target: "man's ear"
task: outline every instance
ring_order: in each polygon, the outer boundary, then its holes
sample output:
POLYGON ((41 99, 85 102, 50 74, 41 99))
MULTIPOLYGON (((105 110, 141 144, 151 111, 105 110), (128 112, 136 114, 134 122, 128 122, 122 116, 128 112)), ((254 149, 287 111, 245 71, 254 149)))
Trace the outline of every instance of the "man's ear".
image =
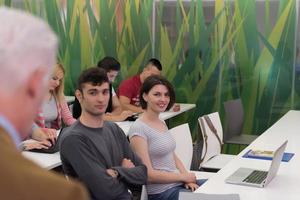
POLYGON ((45 84, 45 77, 46 71, 41 69, 38 69, 29 75, 27 83, 26 92, 29 97, 34 98, 40 98, 41 96, 43 99, 46 92, 47 87, 49 83, 48 80, 45 84))
POLYGON ((83 96, 83 95, 80 90, 76 89, 75 94, 76 97, 81 104, 83 96))

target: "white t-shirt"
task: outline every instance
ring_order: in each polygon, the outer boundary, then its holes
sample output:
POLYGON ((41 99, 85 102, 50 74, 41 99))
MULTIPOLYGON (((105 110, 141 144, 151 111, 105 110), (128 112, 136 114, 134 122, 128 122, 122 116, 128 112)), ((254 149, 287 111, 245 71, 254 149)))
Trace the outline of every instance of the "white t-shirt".
POLYGON ((112 96, 115 96, 116 94, 114 88, 112 86, 112 96))

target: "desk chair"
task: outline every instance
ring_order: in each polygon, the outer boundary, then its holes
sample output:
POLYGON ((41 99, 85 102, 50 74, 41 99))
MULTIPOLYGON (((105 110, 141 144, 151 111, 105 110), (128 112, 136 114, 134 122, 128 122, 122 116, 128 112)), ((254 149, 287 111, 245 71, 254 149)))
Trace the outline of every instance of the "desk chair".
POLYGON ((204 170, 205 171, 212 171, 216 172, 217 171, 223 167, 230 161, 235 157, 234 155, 222 154, 221 153, 223 142, 223 133, 222 126, 218 112, 215 112, 198 118, 198 122, 200 127, 203 139, 203 145, 200 165, 200 169, 204 170))
MULTIPOLYGON (((171 129, 170 130, 171 133, 176 142, 176 147, 175 152, 178 157, 182 162, 186 169, 190 170, 192 159, 193 150, 193 146, 191 134, 189 127, 190 126, 186 123, 175 127, 171 129)), ((207 179, 211 177, 215 173, 206 172, 194 171, 190 171, 194 173, 195 173, 197 179, 207 179)))
POLYGON ((229 144, 248 145, 254 141, 258 136, 256 135, 252 135, 242 134, 242 130, 244 121, 244 112, 242 102, 240 98, 238 99, 231 100, 224 102, 225 113, 226 115, 226 119, 227 125, 226 123, 227 130, 226 128, 224 139, 224 143, 229 144))
POLYGON ((180 192, 179 195, 179 200, 239 200, 240 198, 238 194, 210 194, 198 193, 184 192, 180 192))

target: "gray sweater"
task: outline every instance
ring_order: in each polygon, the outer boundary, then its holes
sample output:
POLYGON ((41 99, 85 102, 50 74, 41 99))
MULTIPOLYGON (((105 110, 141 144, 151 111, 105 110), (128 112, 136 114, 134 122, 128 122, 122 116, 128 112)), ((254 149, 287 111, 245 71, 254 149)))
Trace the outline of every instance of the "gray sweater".
POLYGON ((122 130, 114 123, 105 121, 103 127, 99 128, 94 128, 86 127, 78 121, 66 129, 61 137, 60 144, 60 152, 64 170, 67 175, 77 178, 84 183, 89 190, 92 199, 101 199, 105 200, 116 199, 120 199, 128 190, 128 184, 139 185, 146 184, 147 178, 147 171, 146 166, 142 164, 141 160, 134 154, 130 147, 126 137, 122 130), (131 160, 135 164, 135 168, 125 168, 120 165, 124 157, 131 160), (119 174, 119 178, 114 178, 106 174, 106 169, 110 168, 117 170, 119 174))

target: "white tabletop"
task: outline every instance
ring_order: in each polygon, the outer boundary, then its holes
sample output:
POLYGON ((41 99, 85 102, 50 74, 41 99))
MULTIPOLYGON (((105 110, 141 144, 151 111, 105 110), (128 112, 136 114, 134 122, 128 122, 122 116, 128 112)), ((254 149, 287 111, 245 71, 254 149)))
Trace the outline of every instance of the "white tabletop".
POLYGON ((75 100, 75 96, 65 96, 65 98, 68 104, 69 103, 70 103, 74 101, 75 100))
POLYGON ((123 131, 125 134, 126 135, 127 135, 131 126, 134 122, 135 121, 123 121, 121 122, 115 122, 123 131))
POLYGON ((235 158, 224 167, 214 176, 196 191, 200 193, 213 193, 217 194, 238 193, 241 200, 278 200, 276 199, 293 200, 300 199, 300 190, 298 185, 300 182, 300 118, 300 111, 290 111, 277 122, 267 130, 245 149, 235 158), (225 179, 238 169, 240 167, 247 167, 265 170, 269 168, 271 161, 265 160, 241 158, 248 150, 252 149, 275 150, 279 145, 283 143, 287 138, 288 142, 285 152, 295 153, 294 157, 288 162, 281 162, 281 163, 278 173, 272 181, 264 188, 257 188, 246 186, 233 185, 225 183, 225 179))
MULTIPOLYGON (((61 161, 59 152, 53 153, 54 154, 40 153, 27 151, 23 151, 22 154, 23 156, 32 161, 41 167, 46 169, 49 170, 59 166, 62 164, 61 161)), ((24 141, 24 143, 28 143, 35 142, 35 140, 31 139, 24 141)), ((57 136, 60 132, 60 130, 57 130, 57 136)))
MULTIPOLYGON (((180 114, 189 110, 197 106, 196 105, 196 104, 179 103, 180 105, 180 111, 176 112, 170 111, 165 112, 160 114, 160 118, 164 120, 166 120, 180 114)), ((75 96, 65 96, 66 101, 69 103, 73 102, 75 100, 75 96)))
POLYGON ((41 167, 46 169, 49 170, 59 166, 62 164, 61 161, 59 152, 53 153, 55 154, 38 153, 26 151, 23 151, 22 154, 24 156, 28 159, 34 162, 41 167))
POLYGON ((172 111, 168 111, 161 113, 159 117, 161 118, 159 119, 165 120, 169 119, 180 114, 190 110, 196 107, 196 104, 195 104, 179 103, 180 106, 180 110, 176 112, 172 111))
MULTIPOLYGON (((180 110, 176 112, 172 111, 168 111, 161 113, 160 114, 160 119, 165 120, 167 120, 180 114, 190 110, 197 106, 194 104, 188 104, 180 103, 180 110)), ((132 121, 126 121, 122 122, 116 122, 124 132, 127 136, 129 130, 131 126, 134 122, 132 121)))
MULTIPOLYGON (((56 167, 61 165, 61 162, 59 152, 53 154, 39 153, 25 151, 21 153, 27 158, 31 160, 42 167, 46 169, 52 169, 56 167)), ((164 120, 166 120, 189 110, 195 107, 195 104, 180 104, 180 111, 176 112, 170 111, 162 113, 161 112, 160 118, 164 120)), ((131 121, 125 121, 123 122, 117 122, 117 123, 121 128, 127 136, 130 126, 134 123, 131 121)), ((30 142, 32 141, 28 141, 26 142, 30 142)))

